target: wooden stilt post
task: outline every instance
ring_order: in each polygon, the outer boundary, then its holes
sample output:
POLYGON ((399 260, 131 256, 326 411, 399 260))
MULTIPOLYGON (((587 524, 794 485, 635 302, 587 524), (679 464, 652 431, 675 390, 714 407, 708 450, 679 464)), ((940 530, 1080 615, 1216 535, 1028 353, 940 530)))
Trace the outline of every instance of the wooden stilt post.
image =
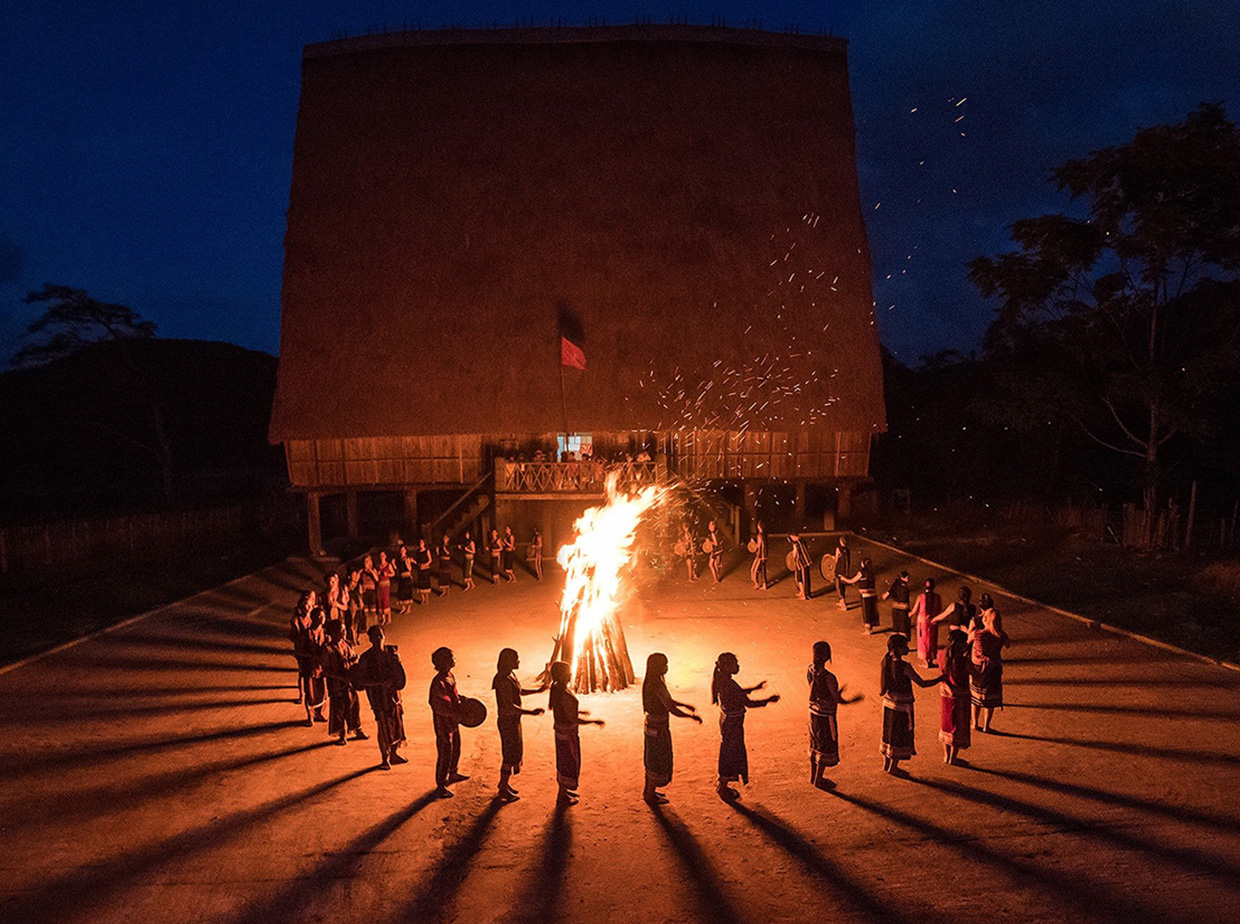
POLYGON ((320 503, 320 494, 316 492, 307 492, 306 496, 309 553, 313 556, 319 557, 325 554, 322 545, 322 537, 320 503))

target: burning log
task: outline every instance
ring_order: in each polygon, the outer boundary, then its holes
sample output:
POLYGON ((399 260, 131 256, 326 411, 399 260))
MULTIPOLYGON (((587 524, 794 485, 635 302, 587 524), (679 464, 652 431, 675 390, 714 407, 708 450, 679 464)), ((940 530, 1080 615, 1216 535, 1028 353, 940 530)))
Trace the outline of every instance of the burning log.
POLYGON ((634 494, 624 494, 618 490, 615 472, 607 478, 605 505, 587 509, 574 525, 576 540, 560 549, 557 560, 567 573, 560 604, 561 622, 551 660, 566 660, 572 668, 573 689, 579 693, 622 690, 636 680, 619 617, 621 579, 631 562, 636 531, 644 516, 663 499, 665 488, 651 485, 634 494))

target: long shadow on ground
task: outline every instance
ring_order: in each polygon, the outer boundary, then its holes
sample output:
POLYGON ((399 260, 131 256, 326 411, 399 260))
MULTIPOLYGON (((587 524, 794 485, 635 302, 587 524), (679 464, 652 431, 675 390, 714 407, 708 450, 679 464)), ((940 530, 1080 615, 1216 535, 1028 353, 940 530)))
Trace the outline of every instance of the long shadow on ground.
POLYGON ((371 772, 374 767, 352 772, 301 791, 271 800, 259 806, 208 822, 175 835, 59 875, 30 891, 18 894, 0 907, 0 918, 13 921, 62 923, 70 915, 93 908, 130 886, 143 884, 156 871, 167 864, 219 846, 250 828, 371 772))
POLYGON ((717 924, 742 924, 743 919, 724 891, 721 879, 698 842, 676 815, 666 808, 657 805, 651 807, 651 812, 671 847, 693 889, 704 920, 717 924))
POLYGON ((542 848, 535 869, 536 871, 510 919, 514 924, 545 924, 558 919, 572 838, 571 828, 568 822, 566 805, 558 800, 544 835, 542 848))
POLYGON ((309 911, 325 898, 325 884, 353 876, 369 854, 417 814, 437 800, 433 788, 336 851, 327 855, 307 873, 293 881, 274 895, 260 902, 247 904, 241 914, 227 918, 230 924, 294 924, 311 919, 309 911))
POLYGON ((877 802, 834 789, 829 794, 842 801, 875 815, 884 820, 912 830, 937 843, 957 850, 966 864, 972 867, 979 862, 1002 869, 1040 892, 1051 907, 1056 900, 1067 903, 1099 920, 1119 922, 1123 924, 1150 919, 1153 909, 1130 900, 1102 882, 1055 869, 1038 866, 1028 860, 1009 855, 989 846, 964 832, 945 828, 891 805, 877 802))
POLYGON ((424 924, 429 921, 442 921, 450 918, 451 906, 459 889, 468 875, 473 860, 482 848, 490 831, 492 823, 504 803, 494 797, 483 811, 445 852, 426 882, 417 887, 414 899, 395 919, 413 924, 424 924))
POLYGON ((737 800, 728 804, 738 813, 798 862, 833 895, 865 918, 878 924, 907 924, 911 920, 904 914, 879 900, 870 889, 858 882, 820 852, 815 845, 781 819, 759 808, 753 808, 743 805, 737 800))

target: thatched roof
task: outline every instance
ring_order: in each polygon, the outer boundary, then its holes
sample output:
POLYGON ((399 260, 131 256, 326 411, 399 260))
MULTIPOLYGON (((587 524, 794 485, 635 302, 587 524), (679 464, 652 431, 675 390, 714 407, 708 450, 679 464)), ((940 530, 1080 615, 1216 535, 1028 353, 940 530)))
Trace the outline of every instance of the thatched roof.
POLYGON ((844 41, 715 28, 647 27, 406 33, 311 45, 305 51, 287 230, 279 381, 270 433, 272 440, 418 434, 553 432, 561 427, 559 326, 563 317, 583 335, 588 371, 567 370, 567 416, 574 430, 666 429, 683 425, 784 430, 801 425, 868 432, 885 429, 879 351, 871 300, 869 258, 858 191, 844 41))

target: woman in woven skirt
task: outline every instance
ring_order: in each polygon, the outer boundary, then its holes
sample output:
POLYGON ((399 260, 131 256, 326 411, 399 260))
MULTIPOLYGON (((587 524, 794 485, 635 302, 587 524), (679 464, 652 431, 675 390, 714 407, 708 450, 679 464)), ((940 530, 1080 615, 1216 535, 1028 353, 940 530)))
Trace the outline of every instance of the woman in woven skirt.
POLYGON ((910 664, 903 660, 908 651, 908 641, 905 636, 896 634, 889 637, 887 653, 882 660, 880 686, 883 705, 883 719, 881 751, 884 757, 884 772, 895 774, 899 771, 899 762, 914 757, 914 710, 913 683, 924 688, 939 683, 942 677, 923 679, 910 664))
POLYGON ((843 578, 845 583, 857 585, 860 596, 862 620, 862 628, 866 635, 872 634, 879 623, 878 602, 874 572, 871 558, 862 558, 859 569, 855 575, 843 578))
POLYGON ((450 536, 445 533, 441 544, 438 548, 438 580, 437 595, 445 596, 451 587, 452 561, 453 554, 450 536))
POLYGON ((562 804, 575 805, 579 799, 577 791, 581 766, 579 730, 580 725, 604 725, 603 719, 588 719, 589 713, 579 709, 579 701, 569 688, 571 680, 571 667, 567 662, 557 661, 550 665, 551 684, 549 698, 549 707, 553 714, 555 743, 557 782, 559 789, 558 799, 562 804))
POLYGON ((514 673, 520 664, 518 653, 512 648, 503 648, 498 656, 497 671, 492 684, 497 700, 497 723, 501 740, 501 764, 498 797, 506 801, 516 801, 519 797, 517 791, 509 785, 511 776, 519 773, 523 759, 522 716, 541 716, 545 710, 538 708, 528 710, 521 707, 521 696, 542 692, 547 689, 546 685, 530 688, 523 688, 514 673))
POLYGON ((883 600, 891 599, 892 632, 912 636, 910 618, 910 593, 909 574, 907 570, 902 570, 882 596, 883 600))
POLYGON ((939 627, 936 620, 942 609, 941 597, 935 590, 935 580, 927 577, 924 586, 924 592, 918 596, 916 603, 909 614, 917 633, 917 651, 923 666, 928 667, 937 663, 939 627))
POLYGON ((392 618, 391 597, 391 586, 392 580, 396 575, 395 564, 388 560, 387 553, 381 550, 374 572, 374 577, 376 585, 376 607, 381 625, 389 624, 392 618))
POLYGON ((948 646, 939 654, 939 665, 942 677, 940 685, 941 703, 941 723, 939 737, 944 749, 944 763, 957 765, 959 752, 970 747, 971 742, 970 719, 970 679, 971 670, 970 647, 967 636, 963 631, 954 629, 949 633, 948 646))
POLYGON ((648 656, 642 691, 644 718, 644 757, 645 779, 643 798, 649 805, 664 804, 669 800, 656 789, 669 785, 673 775, 673 752, 670 731, 670 715, 688 718, 699 724, 703 722, 693 705, 676 701, 670 696, 665 680, 668 669, 668 660, 665 654, 655 652, 648 656))
POLYGON ((719 755, 717 792, 723 800, 730 801, 739 798, 741 794, 728 784, 735 782, 748 783, 748 764, 744 733, 745 712, 749 708, 758 708, 780 701, 778 695, 756 700, 750 698, 750 694, 765 687, 765 680, 749 688, 742 687, 733 679, 740 669, 736 654, 724 651, 717 659, 712 680, 712 703, 719 705, 721 712, 720 718, 721 740, 719 755))
POLYGON ((768 549, 766 533, 763 522, 759 521, 756 524, 755 533, 750 542, 750 549, 754 556, 751 566, 751 580, 755 590, 768 590, 767 562, 768 558, 768 549))
POLYGON ((839 763, 839 739, 837 719, 838 704, 850 702, 842 697, 842 690, 834 674, 826 667, 832 656, 830 645, 825 640, 813 644, 813 660, 807 672, 807 681, 809 685, 809 755, 811 767, 811 784, 822 789, 825 771, 839 763))
POLYGON ((508 582, 515 582, 515 559, 516 539, 511 527, 506 526, 502 540, 503 560, 504 579, 508 582))
POLYGON ((419 597, 419 605, 428 605, 431 591, 431 573, 434 556, 424 539, 419 539, 417 547, 413 555, 413 566, 416 572, 416 587, 419 597))
POLYGON ((989 733, 994 709, 1003 707, 1002 664, 1002 650, 1011 643, 1003 629, 1000 614, 995 608, 993 600, 989 594, 983 594, 981 598, 980 627, 971 631, 973 672, 970 685, 974 728, 989 733))
POLYGON ((457 547, 463 552, 463 591, 468 591, 476 586, 473 577, 473 572, 477 547, 475 541, 472 537, 471 532, 466 530, 463 542, 457 547))

